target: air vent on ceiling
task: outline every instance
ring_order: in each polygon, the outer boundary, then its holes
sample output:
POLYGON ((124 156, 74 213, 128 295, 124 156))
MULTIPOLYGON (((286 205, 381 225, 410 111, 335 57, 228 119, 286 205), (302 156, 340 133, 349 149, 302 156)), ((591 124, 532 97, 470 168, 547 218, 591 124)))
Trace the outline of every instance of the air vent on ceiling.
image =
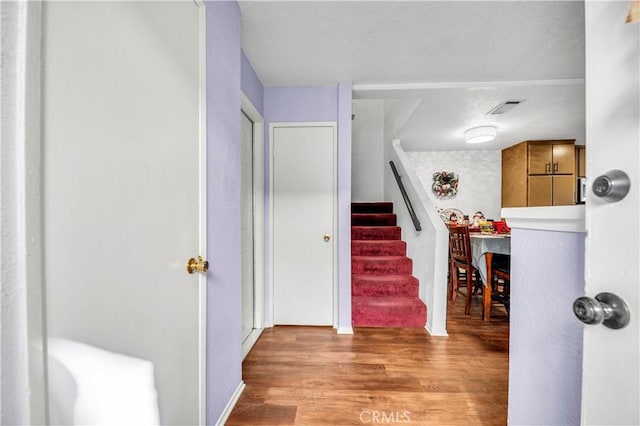
POLYGON ((488 115, 497 115, 506 113, 520 104, 526 100, 508 100, 506 101, 501 103, 492 109, 486 114, 488 115))

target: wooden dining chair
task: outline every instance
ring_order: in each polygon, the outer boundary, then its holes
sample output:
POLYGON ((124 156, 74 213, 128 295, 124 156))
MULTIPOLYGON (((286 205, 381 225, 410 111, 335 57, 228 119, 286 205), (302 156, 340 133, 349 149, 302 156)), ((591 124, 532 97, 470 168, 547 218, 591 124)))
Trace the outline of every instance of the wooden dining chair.
POLYGON ((461 270, 464 274, 466 287, 467 291, 465 309, 465 314, 470 314, 471 302, 474 290, 474 279, 479 282, 475 273, 475 269, 472 265, 471 248, 468 226, 462 225, 461 226, 453 225, 449 227, 450 268, 450 276, 451 286, 450 299, 452 304, 455 304, 457 293, 461 285, 461 270))
POLYGON ((496 302, 503 305, 508 315, 510 314, 510 255, 493 254, 493 257, 491 267, 492 281, 492 302, 496 302))

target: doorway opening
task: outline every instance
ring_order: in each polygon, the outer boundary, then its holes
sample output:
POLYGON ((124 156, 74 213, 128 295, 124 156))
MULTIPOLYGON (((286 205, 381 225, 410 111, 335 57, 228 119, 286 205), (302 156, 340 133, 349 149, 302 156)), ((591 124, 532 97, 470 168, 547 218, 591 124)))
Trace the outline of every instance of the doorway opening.
POLYGON ((241 284, 242 304, 241 312, 242 318, 241 335, 243 358, 247 355, 264 329, 264 148, 264 121, 260 113, 243 93, 241 99, 241 210, 242 278, 241 284))

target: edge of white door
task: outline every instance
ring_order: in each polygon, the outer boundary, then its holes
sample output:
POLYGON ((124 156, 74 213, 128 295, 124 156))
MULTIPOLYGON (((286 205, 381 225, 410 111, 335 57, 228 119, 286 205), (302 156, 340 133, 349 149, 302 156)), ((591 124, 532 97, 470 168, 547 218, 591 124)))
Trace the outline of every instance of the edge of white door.
MULTIPOLYGON (((207 245, 207 164, 206 89, 206 3, 202 0, 193 0, 198 7, 198 20, 199 92, 199 201, 199 253, 204 259, 208 259, 207 245)), ((207 336, 206 324, 207 314, 207 273, 198 274, 199 300, 199 409, 199 425, 206 425, 206 372, 207 336)))
POLYGON ((265 233, 264 188, 264 119, 248 97, 241 91, 241 109, 253 122, 254 156, 254 180, 253 184, 254 200, 254 273, 254 330, 243 344, 243 360, 249 352, 262 332, 265 326, 264 308, 265 288, 264 272, 265 266, 264 233, 265 233))
POLYGON ((269 221, 270 251, 268 264, 269 268, 269 284, 267 289, 267 293, 270 307, 267 317, 267 322, 264 326, 273 327, 274 323, 274 259, 273 255, 274 249, 274 198, 273 194, 274 182, 273 153, 274 130, 279 127, 332 127, 333 131, 332 180, 332 199, 334 200, 333 207, 332 229, 331 233, 334 237, 331 241, 333 253, 333 278, 332 291, 333 295, 332 312, 333 327, 337 329, 337 288, 338 272, 337 237, 336 233, 337 227, 337 142, 337 122, 271 122, 269 125, 269 152, 270 158, 269 165, 269 189, 268 193, 269 209, 269 221))

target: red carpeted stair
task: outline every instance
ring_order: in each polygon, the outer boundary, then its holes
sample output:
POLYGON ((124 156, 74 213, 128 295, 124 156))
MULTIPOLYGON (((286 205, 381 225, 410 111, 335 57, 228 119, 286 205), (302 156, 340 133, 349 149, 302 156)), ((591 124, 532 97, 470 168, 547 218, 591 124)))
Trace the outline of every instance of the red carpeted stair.
POLYGON ((412 276, 413 264, 411 259, 406 256, 406 243, 401 240, 401 230, 396 224, 396 217, 393 213, 393 204, 389 202, 380 202, 376 203, 352 203, 352 322, 354 326, 398 327, 424 327, 426 323, 426 307, 418 296, 418 280, 412 276))

